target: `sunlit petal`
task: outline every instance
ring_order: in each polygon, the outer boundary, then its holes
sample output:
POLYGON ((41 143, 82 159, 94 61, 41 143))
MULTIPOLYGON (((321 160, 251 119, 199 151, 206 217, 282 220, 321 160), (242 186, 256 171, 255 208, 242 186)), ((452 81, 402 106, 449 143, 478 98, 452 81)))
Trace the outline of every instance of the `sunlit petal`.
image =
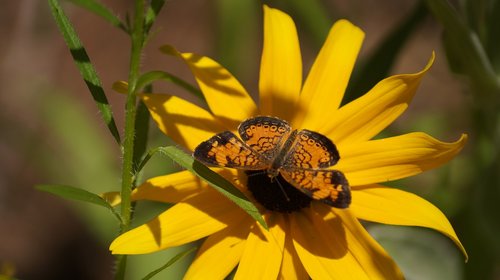
POLYGON ((339 20, 332 27, 327 38, 308 75, 301 93, 295 118, 293 123, 295 127, 307 128, 316 131, 331 120, 340 104, 347 86, 350 76, 363 41, 364 35, 363 31, 346 20, 339 20))
POLYGON ((348 247, 345 229, 340 218, 326 222, 321 216, 310 209, 301 211, 291 215, 291 230, 295 248, 300 259, 306 270, 312 279, 337 279, 341 280, 348 279, 371 279, 369 272, 364 269, 352 254, 348 251, 348 247))
POLYGON ((365 95, 341 107, 334 116, 319 131, 328 136, 337 144, 360 142, 368 140, 375 136, 390 124, 404 112, 412 99, 421 80, 424 75, 430 68, 434 60, 434 53, 427 65, 421 72, 413 74, 407 74, 397 75, 384 79, 376 85, 365 95))
POLYGON ((282 259, 285 239, 284 223, 283 216, 279 214, 277 215, 273 215, 272 218, 267 217, 266 222, 269 227, 269 231, 263 228, 259 223, 255 223, 248 236, 243 254, 234 279, 276 279, 279 272, 282 259))
POLYGON ((298 99, 301 87, 302 79, 302 63, 298 38, 294 22, 289 16, 281 11, 269 7, 264 4, 264 38, 259 81, 260 101, 261 114, 279 117, 283 119, 290 120, 295 112, 289 109, 294 107, 298 99))
POLYGON ((113 254, 139 254, 155 252, 169 247, 182 245, 204 237, 223 229, 228 225, 235 223, 248 215, 219 193, 214 190, 209 190, 198 195, 190 197, 183 201, 178 203, 149 222, 125 233, 116 238, 109 247, 113 254))
POLYGON ((459 153, 465 144, 467 139, 467 135, 462 135, 460 139, 455 142, 447 143, 439 141, 424 133, 417 132, 394 137, 387 138, 348 145, 344 145, 339 148, 341 159, 334 168, 343 171, 351 186, 362 185, 390 181, 415 175, 427 170, 437 167, 447 162, 459 153))
POLYGON ((380 185, 371 185, 369 186, 359 187, 352 189, 352 203, 350 207, 351 211, 357 218, 370 221, 394 225, 415 226, 430 228, 439 231, 454 241, 467 258, 466 252, 446 216, 435 206, 429 202, 418 196, 398 189, 385 187, 380 185))
POLYGON ((349 209, 336 209, 323 204, 314 204, 315 208, 320 215, 329 223, 335 223, 335 219, 336 217, 340 218, 344 226, 346 241, 349 253, 352 254, 361 267, 367 272, 371 279, 404 279, 403 275, 394 261, 382 247, 370 235, 359 222, 349 209))
POLYGON ((285 223, 286 227, 285 230, 285 240, 283 256, 282 262, 278 279, 283 280, 295 280, 308 279, 308 275, 299 258, 293 244, 293 241, 290 230, 290 222, 287 215, 285 215, 285 223))
MULTIPOLYGON (((177 203, 192 195, 198 194, 207 190, 208 185, 192 173, 188 171, 181 171, 170 174, 156 177, 147 180, 132 191, 131 198, 133 201, 142 200, 148 200, 169 203, 177 203)), ((115 206, 121 203, 120 192, 108 192, 99 195, 110 204, 115 206)), ((236 178, 238 178, 238 171, 229 169, 211 168, 216 172, 227 180, 232 181, 236 178)), ((246 190, 243 186, 235 181, 235 186, 241 189, 245 192, 246 190)), ((244 194, 250 195, 248 192, 244 194)))
POLYGON ((240 223, 236 223, 208 237, 204 242, 202 246, 199 250, 195 259, 183 279, 209 279, 224 279, 237 265, 240 260, 242 254, 245 247, 246 239, 251 226, 255 221, 249 218, 243 218, 240 223))
POLYGON ((188 65, 201 89, 211 111, 226 127, 235 127, 243 120, 259 113, 255 103, 241 84, 228 70, 212 59, 208 57, 192 53, 181 53, 170 46, 164 46, 160 49, 164 52, 178 56, 188 65))
MULTIPOLYGON (((149 179, 132 191, 132 200, 149 200, 170 203, 176 203, 186 198, 187 197, 207 190, 207 183, 204 182, 198 177, 189 171, 182 171, 149 179)), ((226 169, 213 169, 227 180, 232 181, 238 176, 238 172, 236 170, 226 169)), ((239 186, 237 183, 235 186, 239 186)))
POLYGON ((176 142, 189 149, 192 150, 203 141, 208 139, 216 133, 229 129, 224 124, 207 111, 189 102, 177 97, 163 94, 145 94, 141 96, 149 110, 153 119, 161 131, 170 137, 176 142))
MULTIPOLYGON (((433 63, 434 53, 425 68, 417 73, 392 76, 380 82, 363 96, 339 108, 364 37, 364 32, 346 20, 340 20, 332 28, 302 88, 302 62, 295 24, 287 14, 264 5, 264 34, 259 83, 259 109, 242 85, 223 67, 211 58, 191 53, 181 53, 167 45, 161 50, 181 58, 192 71, 209 107, 209 111, 176 97, 157 94, 140 94, 161 130, 179 144, 191 150, 215 134, 225 130, 234 130, 242 120, 258 115, 275 116, 289 121, 295 129, 309 129, 325 135, 334 141, 340 154, 340 160, 332 168, 344 173, 352 190, 352 203, 348 209, 338 209, 313 201, 311 206, 289 213, 280 213, 267 208, 252 196, 270 228, 266 230, 226 198, 186 171, 150 179, 133 191, 132 200, 146 199, 177 204, 147 223, 123 234, 114 240, 109 249, 115 254, 133 254, 148 253, 206 238, 187 274, 185 279, 226 278, 236 266, 235 279, 404 279, 402 273, 388 254, 367 232, 358 219, 390 224, 427 227, 438 231, 451 238, 465 254, 463 247, 450 224, 441 211, 427 201, 409 193, 374 184, 415 175, 429 169, 437 167, 454 157, 463 147, 467 139, 467 135, 452 143, 442 142, 420 132, 382 139, 372 140, 406 110, 420 82, 433 63)), ((242 171, 213 168, 246 194, 252 193, 247 186, 248 176, 242 171)), ((120 203, 115 194, 109 193, 102 196, 114 204, 120 203)), ((261 133, 258 138, 269 145, 266 133, 261 133)))
POLYGON ((188 171, 182 171, 162 176, 155 177, 148 180, 133 190, 131 198, 134 200, 148 200, 172 203, 176 203, 194 194, 197 194, 207 189, 206 184, 202 183, 200 179, 192 173, 188 171))

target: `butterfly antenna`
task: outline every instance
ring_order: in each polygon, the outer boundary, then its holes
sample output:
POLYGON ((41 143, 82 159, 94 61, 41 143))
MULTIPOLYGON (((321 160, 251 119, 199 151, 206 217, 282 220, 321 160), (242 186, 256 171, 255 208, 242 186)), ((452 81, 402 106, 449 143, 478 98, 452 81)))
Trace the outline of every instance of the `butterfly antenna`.
POLYGON ((254 173, 248 174, 247 173, 247 177, 250 177, 258 175, 262 175, 268 172, 265 171, 267 170, 262 170, 254 173))
POLYGON ((285 197, 288 202, 290 201, 290 199, 284 189, 283 186, 278 178, 276 176, 276 179, 275 179, 281 190, 285 197))

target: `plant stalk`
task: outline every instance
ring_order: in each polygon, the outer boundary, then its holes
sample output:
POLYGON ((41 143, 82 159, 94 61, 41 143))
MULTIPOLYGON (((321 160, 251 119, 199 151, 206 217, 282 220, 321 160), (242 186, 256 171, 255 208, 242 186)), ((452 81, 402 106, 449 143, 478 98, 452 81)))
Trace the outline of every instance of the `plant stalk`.
MULTIPOLYGON (((127 95, 125 109, 125 125, 124 138, 122 148, 123 161, 122 166, 121 204, 121 214, 122 222, 120 232, 123 233, 129 229, 131 220, 131 192, 133 187, 134 177, 133 163, 136 108, 137 83, 140 73, 141 54, 144 43, 144 26, 145 0, 135 0, 135 12, 133 25, 133 29, 131 35, 131 50, 130 67, 128 81, 129 85, 127 95)), ((126 266, 126 256, 117 256, 117 271, 114 279, 124 279, 126 266)))

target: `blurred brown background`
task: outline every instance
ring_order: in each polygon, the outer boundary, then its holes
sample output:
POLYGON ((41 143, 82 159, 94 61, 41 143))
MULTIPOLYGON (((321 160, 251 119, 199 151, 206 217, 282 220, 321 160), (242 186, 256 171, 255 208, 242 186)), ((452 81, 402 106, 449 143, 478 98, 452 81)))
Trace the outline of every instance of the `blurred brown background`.
MULTIPOLYGON (((103 209, 71 202, 34 190, 34 185, 42 183, 68 184, 96 192, 117 190, 120 183, 120 151, 100 119, 99 114, 52 18, 46 1, 33 0, 3 1, 0 11, 0 32, 2 40, 0 47, 0 201, 0 262, 4 271, 12 268, 19 279, 112 279, 113 259, 106 248, 117 232, 117 225, 103 209)), ((183 51, 195 52, 213 57, 229 68, 252 94, 256 95, 261 46, 262 10, 258 1, 249 1, 248 17, 242 18, 241 26, 231 26, 239 31, 240 41, 228 50, 223 23, 227 1, 187 0, 183 1, 167 1, 154 27, 155 31, 143 54, 143 70, 166 70, 193 82, 186 67, 175 60, 164 56, 156 49, 163 44, 170 44, 183 51)), ((468 119, 461 113, 467 106, 462 82, 450 73, 441 44, 441 27, 429 16, 422 22, 401 51, 391 73, 416 72, 425 65, 432 51, 436 51, 437 59, 432 69, 425 78, 409 110, 390 130, 391 134, 422 130, 442 140, 451 141, 468 130, 468 119)), ((99 75, 114 111, 117 124, 122 132, 124 97, 110 89, 114 81, 128 79, 129 40, 126 34, 86 11, 71 4, 62 4, 74 25, 99 75)), ((366 32, 366 38, 359 60, 368 56, 375 46, 411 12, 418 1, 360 1, 319 1, 329 19, 347 18, 366 32)), ((413 181, 402 181, 413 191, 433 201, 449 216, 453 216, 459 199, 442 199, 436 191, 438 172, 432 172, 413 181)), ((310 34, 306 25, 297 19, 306 75, 320 46, 310 34)), ((123 19, 131 8, 131 1, 105 0, 101 1, 123 19)), ((181 90, 165 82, 154 86, 156 91, 187 95, 181 90)), ((281 7, 295 18, 282 1, 273 1, 269 5, 281 7)), ((154 173, 164 172, 162 159, 158 159, 154 173)), ((160 145, 163 140, 152 126, 153 139, 160 145)), ((459 181, 451 191, 461 191, 459 181)), ((458 158, 454 166, 464 163, 458 158)))

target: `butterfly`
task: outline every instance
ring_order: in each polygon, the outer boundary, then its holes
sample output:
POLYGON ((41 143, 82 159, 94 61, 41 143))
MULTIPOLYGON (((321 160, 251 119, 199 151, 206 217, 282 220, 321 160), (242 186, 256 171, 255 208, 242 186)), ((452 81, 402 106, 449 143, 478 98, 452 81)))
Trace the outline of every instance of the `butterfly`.
POLYGON ((287 122, 278 118, 269 116, 257 116, 244 121, 238 126, 239 139, 233 132, 225 131, 217 134, 197 146, 194 151, 193 156, 205 165, 249 170, 264 170, 272 180, 280 174, 289 183, 313 199, 320 201, 337 208, 348 208, 351 202, 350 188, 347 180, 342 172, 328 168, 336 164, 341 157, 334 143, 327 137, 316 132, 304 129, 300 130, 293 130, 287 122))

